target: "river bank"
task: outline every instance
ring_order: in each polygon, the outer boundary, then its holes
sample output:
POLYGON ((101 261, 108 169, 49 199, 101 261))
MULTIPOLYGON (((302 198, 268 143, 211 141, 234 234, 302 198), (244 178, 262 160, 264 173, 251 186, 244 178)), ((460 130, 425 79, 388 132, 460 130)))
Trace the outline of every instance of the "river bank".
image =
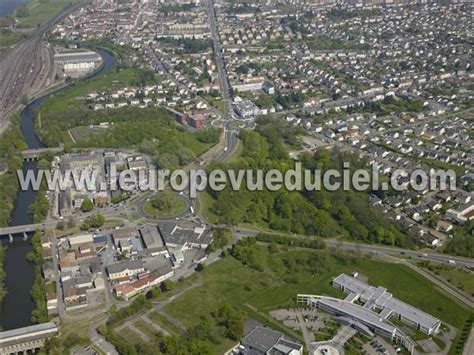
MULTIPOLYGON (((8 330, 31 325, 31 316, 35 307, 31 295, 31 291, 35 276, 35 270, 32 264, 26 258, 27 254, 33 250, 32 245, 27 241, 16 241, 6 245, 5 260, 3 265, 6 276, 4 282, 7 292, 2 303, 1 321, 3 330, 8 330)), ((47 100, 50 96, 67 89, 67 85, 37 99, 27 105, 21 113, 19 127, 25 143, 28 149, 44 147, 35 130, 35 113, 47 100)), ((8 224, 13 226, 33 223, 33 217, 29 208, 35 201, 38 192, 29 189, 24 191, 17 188, 17 193, 8 224)), ((93 74, 86 79, 92 79, 103 75, 114 65, 114 59, 111 53, 102 48, 99 52, 104 60, 103 65, 93 74)), ((21 166, 21 159, 19 167, 25 172, 31 170, 36 171, 38 167, 38 162, 24 162, 21 166)), ((15 160, 18 164, 18 156, 15 160)), ((21 152, 18 148, 16 153, 21 152)))
POLYGON ((0 17, 9 16, 13 15, 15 8, 19 6, 27 3, 32 0, 3 0, 0 4, 0 17))

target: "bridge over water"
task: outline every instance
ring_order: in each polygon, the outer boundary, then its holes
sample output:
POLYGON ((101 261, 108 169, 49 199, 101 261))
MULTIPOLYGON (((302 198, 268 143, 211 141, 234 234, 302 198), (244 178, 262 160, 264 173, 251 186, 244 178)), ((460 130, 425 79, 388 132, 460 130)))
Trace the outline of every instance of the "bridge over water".
POLYGON ((49 153, 61 153, 64 151, 64 147, 65 146, 61 145, 59 147, 43 148, 39 148, 29 149, 22 151, 22 155, 24 160, 29 161, 34 161, 39 159, 42 154, 49 153))
POLYGON ((35 224, 21 225, 8 227, 0 228, 0 241, 7 241, 11 242, 14 240, 25 240, 34 234, 36 230, 44 230, 47 228, 54 228, 57 222, 45 222, 47 223, 35 224))
POLYGON ((0 332, 0 354, 15 354, 20 353, 25 354, 28 352, 36 353, 44 344, 45 340, 58 334, 58 328, 55 323, 49 322, 6 331, 0 332))

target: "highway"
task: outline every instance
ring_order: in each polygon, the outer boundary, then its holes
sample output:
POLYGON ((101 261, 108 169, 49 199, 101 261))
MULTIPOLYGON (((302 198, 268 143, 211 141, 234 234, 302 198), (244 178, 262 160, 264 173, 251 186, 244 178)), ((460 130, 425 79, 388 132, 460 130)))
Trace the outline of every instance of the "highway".
POLYGON ((8 52, 0 60, 0 133, 4 131, 8 125, 8 118, 18 107, 21 104, 23 97, 28 96, 36 88, 41 87, 47 76, 41 75, 45 68, 44 59, 41 54, 44 36, 49 29, 65 16, 81 5, 79 1, 76 4, 70 7, 37 28, 33 34, 18 45, 8 52))

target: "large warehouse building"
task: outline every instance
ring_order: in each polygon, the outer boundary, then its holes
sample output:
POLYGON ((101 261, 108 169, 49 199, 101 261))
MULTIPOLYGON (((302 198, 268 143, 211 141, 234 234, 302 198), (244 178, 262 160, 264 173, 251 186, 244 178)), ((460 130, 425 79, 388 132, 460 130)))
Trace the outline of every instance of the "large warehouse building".
POLYGON ((95 69, 98 64, 101 63, 102 59, 98 53, 90 51, 85 51, 83 52, 78 52, 58 53, 54 55, 54 60, 55 64, 62 66, 63 70, 66 75, 72 75, 75 73, 80 73, 89 72, 95 69))

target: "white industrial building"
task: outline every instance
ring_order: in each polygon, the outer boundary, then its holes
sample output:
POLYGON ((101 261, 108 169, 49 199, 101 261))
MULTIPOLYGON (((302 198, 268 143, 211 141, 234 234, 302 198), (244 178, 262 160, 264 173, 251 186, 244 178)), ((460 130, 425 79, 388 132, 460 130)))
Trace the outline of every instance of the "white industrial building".
POLYGON ((58 53, 54 55, 54 60, 55 64, 62 66, 65 73, 67 75, 74 73, 89 72, 95 69, 95 68, 102 60, 101 56, 98 53, 90 51, 85 51, 83 52, 78 52, 58 53))
POLYGON ((376 309, 383 310, 379 313, 384 319, 388 319, 394 315, 404 322, 415 327, 422 332, 428 335, 436 334, 441 324, 440 320, 420 310, 397 299, 383 287, 373 287, 355 278, 342 273, 332 281, 333 286, 349 294, 349 296, 354 301, 358 300, 364 302, 364 307, 371 310, 376 309))
POLYGON ((369 336, 378 335, 385 337, 396 343, 401 344, 412 353, 414 346, 414 342, 398 328, 390 322, 390 318, 394 317, 428 335, 433 335, 437 333, 441 324, 440 320, 420 310, 397 299, 383 287, 377 287, 371 286, 354 277, 349 276, 343 273, 331 281, 334 287, 348 294, 344 300, 330 297, 316 295, 298 294, 298 302, 320 309, 335 315, 339 322, 347 324, 369 336), (363 305, 356 304, 357 301, 363 305))

